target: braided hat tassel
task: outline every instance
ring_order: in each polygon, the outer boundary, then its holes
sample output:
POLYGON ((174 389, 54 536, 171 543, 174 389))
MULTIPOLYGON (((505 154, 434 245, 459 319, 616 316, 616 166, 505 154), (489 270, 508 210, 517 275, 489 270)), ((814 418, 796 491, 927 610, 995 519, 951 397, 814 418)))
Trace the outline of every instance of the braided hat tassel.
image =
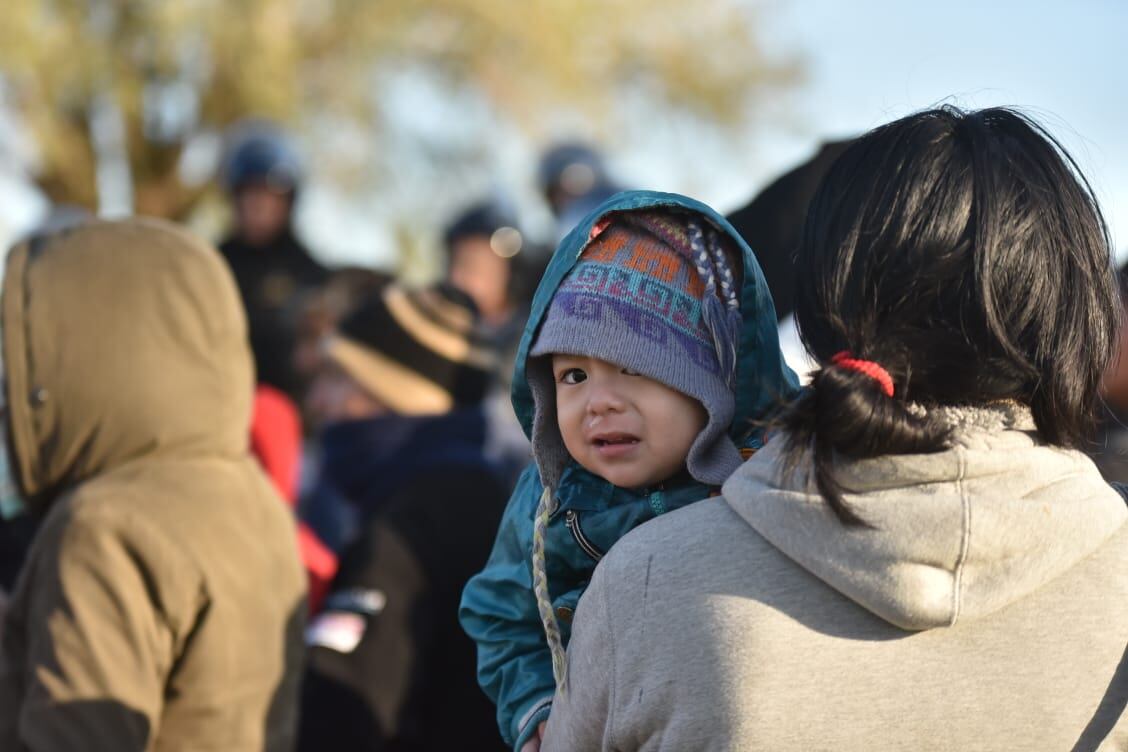
POLYGON ((701 224, 696 221, 691 221, 686 224, 692 252, 692 261, 705 287, 705 294, 702 300, 702 312, 705 325, 713 337, 715 350, 724 379, 730 386, 734 383, 738 357, 737 348, 742 321, 739 308, 739 300, 732 271, 726 261, 717 235, 711 231, 707 239, 701 224))

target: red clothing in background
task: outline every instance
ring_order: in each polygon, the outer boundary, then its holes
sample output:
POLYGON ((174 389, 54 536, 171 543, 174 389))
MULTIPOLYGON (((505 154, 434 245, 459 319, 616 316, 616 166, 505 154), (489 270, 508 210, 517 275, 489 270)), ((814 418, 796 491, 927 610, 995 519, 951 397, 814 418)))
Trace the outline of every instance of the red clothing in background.
MULTIPOLYGON (((301 421, 297 408, 285 393, 261 383, 256 389, 251 430, 251 449, 284 499, 294 508, 297 501, 302 439, 301 421)), ((309 576, 309 599, 311 613, 316 613, 319 609, 337 569, 337 557, 304 522, 298 521, 298 539, 301 558, 309 576)))

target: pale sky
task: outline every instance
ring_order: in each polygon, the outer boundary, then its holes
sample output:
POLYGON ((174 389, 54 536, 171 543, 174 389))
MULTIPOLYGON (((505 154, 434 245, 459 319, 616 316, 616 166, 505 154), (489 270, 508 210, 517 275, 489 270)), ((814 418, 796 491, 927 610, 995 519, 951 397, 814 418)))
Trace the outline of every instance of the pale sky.
MULTIPOLYGON (((753 131, 735 153, 697 133, 653 127, 625 134, 609 161, 625 185, 687 192, 726 212, 743 204, 768 181, 813 153, 820 141, 856 134, 902 115, 942 102, 975 108, 1003 104, 1024 107, 1065 143, 1090 179, 1112 227, 1115 247, 1122 258, 1128 257, 1128 52, 1128 0, 1080 0, 1068 3, 1045 0, 950 0, 940 3, 881 0, 763 0, 763 38, 771 50, 803 53, 809 67, 806 84, 766 106, 789 114, 753 131)), ((388 204, 365 196, 342 196, 312 180, 299 216, 301 228, 319 254, 332 263, 391 264, 397 243, 375 209, 388 204)), ((496 174, 481 176, 479 189, 498 188, 536 215, 537 204, 529 202, 536 154, 527 147, 497 148, 496 174)), ((17 185, 0 165, 0 241, 42 212, 42 202, 24 187, 17 185)), ((412 116, 402 135, 408 144, 444 138, 435 128, 450 130, 453 103, 419 101, 418 95, 401 109, 412 116)), ((450 206, 435 210, 435 224, 442 225, 450 206)), ((364 142, 364 148, 380 148, 380 144, 364 142)), ((8 135, 0 118, 0 136, 8 135)))
POLYGON ((1115 245, 1122 258, 1128 255, 1128 3, 1123 0, 1079 0, 1070 3, 1035 0, 912 2, 889 0, 788 0, 769 7, 773 43, 784 48, 797 45, 807 53, 810 81, 793 96, 796 110, 812 128, 807 136, 778 133, 762 155, 767 172, 782 172, 820 139, 853 134, 940 101, 973 108, 1017 104, 1042 122, 1069 149, 1093 185, 1113 232, 1115 245))

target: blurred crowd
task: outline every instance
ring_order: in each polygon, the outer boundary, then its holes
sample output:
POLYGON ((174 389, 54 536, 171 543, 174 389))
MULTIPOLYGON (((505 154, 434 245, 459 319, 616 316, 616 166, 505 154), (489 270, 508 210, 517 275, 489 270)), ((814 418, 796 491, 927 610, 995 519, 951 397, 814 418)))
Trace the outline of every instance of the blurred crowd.
MULTIPOLYGON (((302 162, 286 133, 267 122, 234 129, 220 177, 232 208, 232 227, 216 247, 230 271, 245 319, 254 376, 253 400, 244 406, 210 393, 195 401, 177 389, 176 377, 205 367, 239 380, 240 356, 206 337, 236 325, 218 270, 203 260, 179 269, 174 259, 144 258, 151 243, 190 256, 196 241, 175 228, 141 220, 101 223, 81 210, 62 206, 20 246, 33 267, 43 245, 101 249, 85 261, 101 270, 63 321, 81 320, 92 328, 56 345, 76 349, 74 337, 87 336, 111 360, 131 345, 148 348, 146 336, 168 337, 169 347, 144 353, 154 371, 137 370, 128 377, 161 387, 159 421, 169 427, 184 417, 183 435, 146 436, 142 426, 121 426, 133 448, 87 440, 87 433, 107 432, 93 412, 66 440, 103 470, 130 459, 143 466, 151 453, 191 451, 191 436, 207 424, 228 432, 247 408, 250 452, 274 488, 223 489, 216 504, 247 505, 239 496, 282 498, 292 511, 305 583, 290 578, 275 516, 258 509, 230 536, 222 529, 233 522, 203 509, 173 509, 156 521, 160 548, 169 534, 181 539, 188 558, 225 548, 244 550, 232 563, 221 561, 197 586, 224 601, 238 597, 273 601, 304 648, 301 706, 271 705, 267 724, 250 728, 245 708, 217 696, 190 710, 215 726, 189 736, 207 748, 239 748, 237 738, 256 748, 288 748, 297 718, 300 749, 502 749, 491 703, 476 685, 474 646, 456 622, 462 585, 484 564, 509 493, 532 455, 509 399, 510 378, 533 292, 553 245, 584 215, 617 191, 597 150, 580 143, 561 143, 545 152, 536 178, 557 224, 552 236, 535 243, 504 199, 471 196, 456 215, 437 219, 445 260, 442 280, 419 288, 367 267, 327 267, 295 230, 295 208, 303 192, 302 162), (99 335, 99 309, 129 309, 134 322, 107 322, 99 335), (150 289, 152 299, 120 301, 135 282, 150 289), (232 577, 252 589, 269 582, 267 592, 242 593, 232 577), (189 344, 191 352, 174 353, 173 344, 189 344)), ((71 479, 44 478, 42 494, 29 494, 18 438, 5 479, 3 521, 0 525, 0 598, 10 620, 40 606, 91 609, 91 623, 72 624, 72 640, 118 632, 120 651, 80 670, 114 673, 116 660, 159 662, 177 655, 172 645, 152 654, 151 634, 130 632, 118 622, 134 617, 113 607, 147 597, 124 584, 79 604, 67 592, 105 568, 66 559, 101 554, 56 540, 59 574, 54 602, 18 587, 52 525, 51 496, 71 479)), ((84 731, 99 736, 98 749, 143 749, 158 723, 177 723, 153 707, 104 704, 71 711, 79 724, 67 730, 46 719, 37 734, 50 749, 95 748, 77 740, 84 731)), ((294 648, 261 624, 239 623, 235 608, 225 618, 209 617, 210 628, 181 624, 178 640, 218 640, 233 630, 272 653, 258 677, 232 676, 231 698, 278 677, 294 648)), ((38 300, 64 294, 64 277, 81 284, 82 263, 51 271, 52 293, 36 290, 38 300)), ((130 411, 144 409, 126 380, 116 384, 130 411)), ((178 479, 158 474, 149 480, 150 493, 178 479)), ((156 582, 154 597, 173 597, 164 589, 188 584, 156 582)), ((5 359, 8 388, 16 381, 15 362, 5 359)), ((65 671, 78 671, 86 657, 71 655, 65 671)), ((165 618, 192 618, 169 604, 165 618)), ((142 692, 125 670, 120 685, 142 692)), ((29 656, 36 646, 23 643, 10 649, 29 656)), ((94 367, 82 364, 82 379, 96 379, 94 367)), ((203 489, 183 480, 185 498, 203 489)), ((0 741, 18 732, 0 722, 0 741)), ((175 572, 145 573, 145 577, 175 579, 175 572)), ((26 382, 46 394, 47 379, 26 382)), ((290 692, 286 683, 274 689, 275 700, 290 692)), ((236 639, 227 650, 251 650, 236 639)), ((9 284, 22 273, 9 264, 9 284)), ((106 389, 122 374, 106 373, 106 389)))
MULTIPOLYGON (((505 200, 470 196, 456 216, 435 218, 445 256, 442 280, 416 287, 372 268, 328 268, 294 229, 295 205, 302 200, 303 176, 293 146, 281 130, 261 127, 232 144, 221 175, 235 220, 218 253, 174 225, 141 219, 107 222, 70 216, 20 242, 9 261, 4 287, 3 354, 8 430, 0 461, 7 464, 0 531, 0 598, 4 611, 3 653, 38 675, 0 675, 0 708, 21 707, 18 718, 0 709, 0 748, 17 738, 30 749, 153 749, 153 739, 178 739, 167 748, 345 750, 504 749, 493 706, 476 682, 476 647, 457 621, 462 589, 487 561, 510 493, 532 458, 529 441, 511 406, 511 379, 533 300, 552 250, 582 218, 626 186, 613 178, 597 148, 565 142, 545 151, 536 180, 555 221, 552 237, 533 239, 505 200), (113 687, 120 702, 69 702, 94 685, 113 687), (303 573, 294 568, 288 552, 296 535, 303 573), (228 388, 253 374, 254 394, 228 388), (51 503, 76 488, 64 510, 51 503), (70 616, 42 621, 58 607, 70 616), (23 627, 45 623, 49 636, 23 627), (248 445, 258 469, 243 460, 248 445), (160 563, 141 571, 135 560, 160 563)), ((833 142, 769 185, 727 218, 755 253, 774 302, 782 354, 801 380, 818 366, 801 343, 795 320, 795 260, 808 204, 828 169, 851 142, 833 142)), ((1118 360, 1104 381, 1104 423, 1091 451, 1108 481, 1128 482, 1128 365, 1118 360)))

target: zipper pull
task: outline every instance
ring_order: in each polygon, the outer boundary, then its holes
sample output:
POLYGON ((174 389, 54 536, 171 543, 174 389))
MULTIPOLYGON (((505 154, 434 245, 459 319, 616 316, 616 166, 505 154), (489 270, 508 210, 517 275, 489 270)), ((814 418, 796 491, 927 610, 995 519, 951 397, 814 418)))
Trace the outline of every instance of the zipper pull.
POLYGON ((588 540, 579 524, 577 513, 573 510, 566 510, 565 517, 565 524, 571 533, 576 542, 587 555, 597 562, 605 555, 588 540))

